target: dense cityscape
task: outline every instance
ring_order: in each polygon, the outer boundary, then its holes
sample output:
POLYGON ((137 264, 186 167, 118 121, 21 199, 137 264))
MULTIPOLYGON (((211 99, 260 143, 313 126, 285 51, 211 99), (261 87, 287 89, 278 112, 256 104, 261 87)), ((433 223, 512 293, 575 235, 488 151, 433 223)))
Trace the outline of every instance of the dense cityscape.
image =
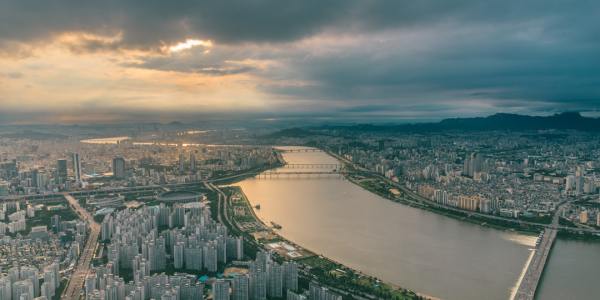
POLYGON ((262 0, 181 1, 115 0, 75 1, 0 0, 0 300, 482 300, 555 300, 600 298, 600 132, 599 1, 477 0, 443 1, 362 0, 300 1, 262 0))
MULTIPOLYGON (((381 284, 378 280, 317 255, 279 234, 280 225, 257 218, 260 207, 249 203, 243 190, 230 184, 256 176, 331 176, 336 174, 367 190, 390 200, 488 227, 534 235, 547 228, 566 236, 593 239, 600 233, 599 195, 600 179, 597 175, 599 140, 596 134, 578 131, 496 132, 395 133, 359 130, 351 127, 317 127, 304 130, 284 130, 257 137, 245 130, 235 134, 247 144, 226 143, 231 137, 224 133, 217 141, 204 131, 162 130, 162 140, 144 141, 146 134, 133 138, 129 137, 69 138, 35 138, 8 134, 0 140, 0 164, 2 208, 0 212, 1 292, 3 299, 136 299, 341 299, 361 299, 377 297, 408 299, 430 296, 381 284), (285 158, 289 151, 324 151, 338 160, 338 165, 300 165, 288 163, 285 158), (335 167, 330 171, 300 171, 311 168, 335 167), (306 145, 312 148, 289 148, 270 145, 306 145), (331 265, 330 271, 323 273, 323 266, 331 265), (218 143, 212 144, 200 143, 204 140, 218 143)), ((540 234, 537 245, 544 241, 540 234)))
MULTIPOLYGON (((296 262, 298 258, 315 257, 311 253, 284 240, 277 235, 275 226, 250 217, 252 209, 239 191, 215 186, 211 182, 233 182, 285 164, 280 152, 273 147, 261 145, 209 145, 182 142, 188 137, 199 133, 163 132, 164 141, 138 142, 126 137, 73 140, 18 137, 2 138, 0 142, 0 168, 2 205, 0 231, 2 237, 2 273, 0 291, 4 299, 136 299, 280 299, 337 299, 354 293, 352 285, 345 287, 323 285, 308 264, 296 262), (222 212, 214 206, 226 198, 231 202, 236 227, 222 223, 222 212), (91 257, 83 259, 85 251, 91 251, 91 257), (93 235, 94 228, 99 228, 95 241, 93 235), (221 189, 232 194, 226 196, 221 189)), ((372 286, 355 295, 382 295, 387 292, 380 287, 372 286)), ((396 298, 416 298, 413 292, 398 289, 396 298)))

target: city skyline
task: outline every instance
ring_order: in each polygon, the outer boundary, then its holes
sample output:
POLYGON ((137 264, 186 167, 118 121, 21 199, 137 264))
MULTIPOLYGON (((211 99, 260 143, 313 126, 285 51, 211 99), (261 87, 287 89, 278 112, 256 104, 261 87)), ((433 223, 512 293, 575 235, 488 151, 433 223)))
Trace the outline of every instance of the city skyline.
POLYGON ((483 4, 469 0, 452 3, 389 1, 366 2, 358 1, 282 3, 269 1, 249 2, 230 1, 217 4, 200 1, 177 3, 126 1, 104 1, 97 3, 72 3, 68 1, 45 3, 7 0, 0 3, 0 84, 0 124, 62 123, 105 123, 129 121, 152 121, 195 120, 207 118, 305 118, 413 121, 488 115, 498 112, 545 115, 566 111, 579 111, 596 116, 599 102, 600 62, 596 56, 600 48, 594 23, 599 5, 591 1, 573 5, 563 0, 549 4, 544 1, 507 1, 483 4))

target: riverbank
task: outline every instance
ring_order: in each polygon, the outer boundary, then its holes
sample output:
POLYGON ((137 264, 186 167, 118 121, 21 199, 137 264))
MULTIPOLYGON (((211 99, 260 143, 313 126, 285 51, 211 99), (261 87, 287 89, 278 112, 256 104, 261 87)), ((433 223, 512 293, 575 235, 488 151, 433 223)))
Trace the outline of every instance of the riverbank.
MULTIPOLYGON (((370 172, 357 170, 353 164, 331 152, 325 151, 329 155, 333 157, 354 172, 348 172, 344 174, 345 178, 364 189, 394 202, 403 204, 433 212, 444 216, 471 223, 495 229, 515 232, 527 235, 536 235, 549 226, 549 218, 542 223, 529 219, 521 219, 503 218, 495 215, 491 215, 444 206, 427 199, 419 195, 398 183, 386 178, 381 175, 370 172), (395 193, 391 191, 395 189, 395 193), (370 184, 373 182, 377 184, 370 184)), ((600 241, 600 233, 596 232, 589 232, 584 229, 578 228, 573 224, 561 218, 560 223, 562 226, 566 222, 569 228, 559 228, 559 233, 561 237, 580 240, 593 241, 600 241)))
POLYGON ((543 223, 538 223, 517 219, 506 219, 474 212, 447 207, 438 204, 419 196, 415 197, 416 193, 408 190, 408 188, 380 175, 367 170, 363 170, 347 160, 327 150, 322 150, 327 154, 343 164, 345 169, 350 170, 344 174, 345 178, 354 184, 370 192, 397 203, 403 204, 433 212, 444 216, 471 223, 500 230, 505 230, 530 235, 539 234, 547 224, 543 223))
MULTIPOLYGON (((392 190, 397 189, 395 185, 387 184, 381 179, 374 176, 370 177, 366 177, 361 179, 355 177, 357 176, 349 173, 344 175, 347 180, 360 187, 365 190, 396 203, 402 204, 432 212, 443 216, 478 225, 499 230, 508 231, 529 235, 536 235, 543 230, 543 226, 529 225, 526 224, 520 225, 510 222, 505 222, 495 219, 490 219, 483 217, 479 217, 467 211, 460 211, 445 209, 430 205, 425 202, 417 200, 412 200, 404 194, 393 193, 392 190), (385 188, 378 187, 371 184, 367 184, 368 180, 377 181, 387 187, 385 188)), ((365 176, 363 173, 361 176, 365 176)))

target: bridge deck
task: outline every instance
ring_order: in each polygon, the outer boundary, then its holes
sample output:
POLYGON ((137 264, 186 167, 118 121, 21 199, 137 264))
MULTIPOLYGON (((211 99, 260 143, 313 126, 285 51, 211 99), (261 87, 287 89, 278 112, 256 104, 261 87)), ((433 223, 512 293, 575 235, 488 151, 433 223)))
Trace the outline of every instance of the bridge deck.
POLYGON ((556 237, 557 229, 546 229, 538 245, 535 250, 535 253, 518 288, 515 299, 522 300, 533 300, 547 261, 554 241, 556 237))
POLYGON ((304 152, 324 152, 323 150, 314 148, 304 148, 300 149, 277 149, 277 151, 284 153, 304 152))
POLYGON ((308 176, 331 175, 343 175, 346 173, 343 171, 291 171, 287 172, 285 171, 281 172, 277 171, 269 171, 258 174, 256 177, 259 178, 274 178, 286 176, 290 177, 294 176, 298 176, 299 177, 304 175, 308 176))
POLYGON ((285 168, 306 169, 319 169, 324 168, 322 169, 329 168, 335 169, 339 169, 343 168, 341 164, 333 164, 326 163, 322 164, 286 164, 282 167, 285 168))
POLYGON ((531 260, 514 296, 514 299, 523 300, 532 300, 535 298, 535 294, 551 251, 554 242, 556 238, 559 225, 559 219, 562 212, 563 208, 566 203, 563 203, 557 208, 550 226, 544 229, 544 231, 536 246, 535 252, 533 257, 531 260))

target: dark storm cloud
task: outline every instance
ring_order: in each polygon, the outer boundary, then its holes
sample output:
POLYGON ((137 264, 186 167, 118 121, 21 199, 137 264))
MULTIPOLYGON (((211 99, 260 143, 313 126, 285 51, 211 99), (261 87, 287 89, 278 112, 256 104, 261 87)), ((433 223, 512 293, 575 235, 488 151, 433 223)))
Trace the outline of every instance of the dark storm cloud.
MULTIPOLYGON (((582 28, 588 34, 563 35, 563 30, 552 31, 548 29, 558 25, 549 21, 537 23, 500 24, 486 28, 466 28, 461 24, 435 28, 418 33, 417 41, 402 38, 403 32, 387 34, 385 43, 378 43, 379 37, 367 37, 361 46, 335 52, 331 55, 305 56, 297 59, 290 68, 299 76, 313 83, 305 86, 291 85, 264 86, 268 91, 284 95, 319 97, 332 100, 344 99, 346 103, 360 107, 363 102, 384 101, 400 110, 415 103, 427 102, 443 111, 443 104, 453 103, 461 105, 459 100, 481 101, 488 105, 488 112, 515 110, 527 113, 533 111, 597 110, 600 105, 600 53, 599 40, 581 38, 592 34, 596 27, 582 28)), ((381 111, 389 111, 390 107, 386 106, 381 111)))
MULTIPOLYGON (((115 0, 93 1, 63 0, 48 1, 26 0, 2 0, 0 4, 0 40, 31 40, 66 31, 81 31, 106 34, 122 31, 126 44, 141 46, 179 40, 186 36, 195 35, 201 38, 227 42, 289 41, 308 36, 329 28, 343 30, 353 29, 360 31, 413 26, 427 26, 433 23, 460 22, 464 23, 517 22, 540 18, 563 18, 573 24, 594 25, 593 19, 582 20, 579 14, 591 17, 598 17, 598 8, 594 1, 578 1, 576 5, 569 1, 543 1, 539 0, 525 1, 487 1, 465 0, 443 1, 426 0, 414 1, 390 0, 386 1, 364 0, 308 0, 304 1, 248 0, 199 1, 195 0, 170 1, 154 0, 115 0)), ((572 26, 568 26, 562 30, 569 31, 572 26)))
POLYGON ((114 51, 122 48, 150 49, 192 38, 215 41, 216 47, 208 56, 199 52, 184 59, 173 56, 155 56, 144 58, 129 66, 170 71, 200 73, 218 76, 248 72, 264 80, 256 85, 273 96, 320 101, 347 113, 416 110, 429 114, 434 110, 455 112, 463 105, 476 105, 472 111, 513 111, 594 110, 600 108, 600 1, 530 0, 481 1, 473 0, 436 1, 318 0, 297 1, 263 0, 182 1, 134 0, 79 1, 75 0, 38 1, 28 0, 1 0, 0 5, 0 53, 20 42, 27 43, 43 40, 63 32, 82 32, 108 36, 122 35, 119 40, 85 39, 69 46, 75 52, 114 51), (279 66, 266 69, 229 63, 246 59, 279 61, 279 66), (317 36, 334 41, 324 45, 302 45, 301 40, 317 36), (357 43, 335 45, 337 36, 357 39, 357 43))
POLYGON ((130 46, 155 46, 160 43, 177 41, 187 36, 197 36, 203 38, 229 42, 250 41, 285 41, 312 34, 341 14, 348 5, 345 1, 339 0, 327 1, 327 5, 320 1, 263 1, 259 0, 217 1, 189 1, 131 0, 83 1, 64 0, 50 1, 18 0, 5 0, 0 3, 0 39, 6 41, 14 40, 25 41, 44 38, 50 35, 67 31, 83 31, 106 35, 122 31, 124 35, 124 44, 130 46))
POLYGON ((204 62, 197 62, 185 60, 179 60, 168 57, 154 57, 146 59, 142 62, 136 63, 130 63, 126 66, 132 67, 165 71, 172 71, 190 73, 196 73, 214 76, 221 76, 238 74, 251 72, 255 70, 253 67, 249 66, 232 65, 225 62, 219 62, 219 64, 212 64, 204 62))

